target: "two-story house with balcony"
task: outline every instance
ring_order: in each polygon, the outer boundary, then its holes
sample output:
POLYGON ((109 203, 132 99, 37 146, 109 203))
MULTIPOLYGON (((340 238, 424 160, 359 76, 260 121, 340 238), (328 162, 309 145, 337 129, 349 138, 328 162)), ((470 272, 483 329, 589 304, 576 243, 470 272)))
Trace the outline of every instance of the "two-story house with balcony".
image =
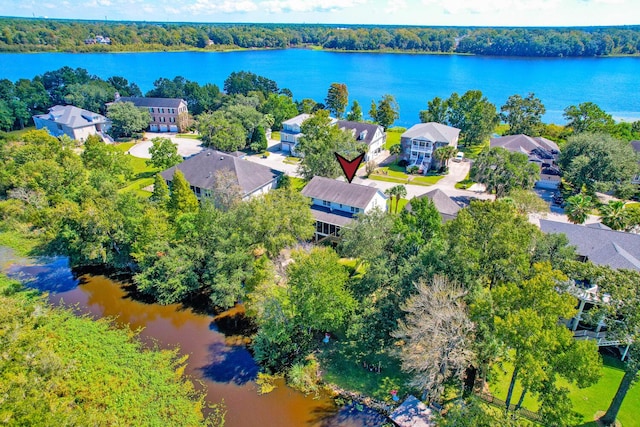
POLYGON ((426 173, 432 165, 433 153, 437 148, 447 146, 457 147, 459 137, 460 129, 433 122, 416 124, 410 128, 401 135, 402 158, 408 162, 408 167, 415 166, 421 171, 426 173))
MULTIPOLYGON (((596 265, 607 266, 613 269, 623 269, 640 271, 640 235, 633 233, 612 230, 608 227, 600 223, 585 225, 580 225, 540 219, 540 228, 544 233, 565 234, 571 246, 575 246, 580 261, 589 261, 596 265)), ((629 343, 618 339, 607 337, 607 326, 602 320, 586 315, 594 306, 611 303, 610 296, 600 290, 598 284, 585 281, 573 281, 568 290, 578 299, 576 316, 567 320, 567 325, 573 332, 576 339, 594 339, 600 347, 610 346, 619 348, 623 359, 626 357, 629 347, 629 343)))
POLYGON ((355 215, 368 212, 376 208, 386 210, 388 197, 376 188, 322 177, 316 175, 304 188, 301 193, 305 196, 311 198, 311 209, 316 222, 315 242, 327 239, 336 239, 341 228, 352 222, 355 215))
POLYGON ((382 126, 374 124, 358 122, 340 120, 335 124, 342 130, 351 132, 356 140, 364 144, 368 147, 365 156, 364 161, 368 161, 372 159, 384 149, 387 135, 382 126))
POLYGON ((147 109, 150 115, 149 131, 154 132, 175 132, 184 131, 187 125, 188 117, 188 110, 186 101, 179 98, 163 98, 141 97, 120 97, 117 93, 115 102, 131 102, 137 107, 147 109))
POLYGON ((304 113, 282 122, 282 128, 280 132, 281 150, 292 155, 295 155, 295 147, 298 143, 299 139, 302 135, 301 128, 302 123, 310 117, 310 114, 304 113))

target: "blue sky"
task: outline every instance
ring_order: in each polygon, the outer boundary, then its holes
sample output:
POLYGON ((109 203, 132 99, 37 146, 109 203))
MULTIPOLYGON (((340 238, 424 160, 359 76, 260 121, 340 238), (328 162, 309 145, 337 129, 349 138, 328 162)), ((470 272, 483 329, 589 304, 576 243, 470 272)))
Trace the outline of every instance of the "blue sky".
POLYGON ((234 0, 37 0, 2 0, 0 7, 0 16, 43 16, 51 18, 128 20, 203 22, 258 22, 303 23, 387 24, 465 26, 572 26, 595 25, 640 25, 640 0, 234 0))

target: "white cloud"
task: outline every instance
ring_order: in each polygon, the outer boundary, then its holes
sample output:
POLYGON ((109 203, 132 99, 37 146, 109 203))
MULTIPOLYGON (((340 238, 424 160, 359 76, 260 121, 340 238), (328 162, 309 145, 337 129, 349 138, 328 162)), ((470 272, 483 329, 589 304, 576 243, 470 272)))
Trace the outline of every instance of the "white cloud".
POLYGON ((184 10, 185 10, 191 13, 205 14, 212 13, 238 13, 251 12, 258 9, 256 3, 250 0, 242 0, 238 1, 228 0, 196 0, 193 4, 185 5, 184 10))
POLYGON ((353 7, 367 2, 367 0, 268 0, 260 3, 260 8, 270 13, 295 12, 319 12, 338 11, 344 9, 353 7))
MULTIPOLYGON (((478 0, 471 2, 467 0, 422 0, 422 3, 427 6, 432 6, 441 7, 444 13, 453 15, 464 14, 487 14, 528 10, 547 10, 552 9, 559 5, 560 0, 530 0, 526 1, 516 0, 478 0)), ((606 1, 618 1, 616 0, 603 0, 606 1)))
POLYGON ((393 14, 402 10, 406 9, 408 6, 406 0, 388 0, 387 5, 387 6, 384 11, 385 13, 389 14, 393 14))

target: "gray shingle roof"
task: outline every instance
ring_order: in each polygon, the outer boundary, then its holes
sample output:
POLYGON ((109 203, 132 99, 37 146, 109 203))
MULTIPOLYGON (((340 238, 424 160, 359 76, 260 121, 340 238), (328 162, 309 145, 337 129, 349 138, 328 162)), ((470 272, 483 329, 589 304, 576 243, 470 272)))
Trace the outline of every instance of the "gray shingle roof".
POLYGON ((540 229, 546 233, 564 233, 569 240, 570 244, 576 246, 578 254, 584 256, 595 264, 600 265, 606 265, 618 269, 630 269, 640 271, 640 235, 622 232, 599 227, 592 227, 540 219, 540 229))
POLYGON ((378 130, 382 133, 384 133, 384 130, 382 126, 373 124, 357 122, 340 120, 337 121, 337 125, 340 129, 349 130, 353 130, 355 138, 358 139, 360 135, 364 135, 362 141, 370 146, 373 142, 373 138, 378 130))
POLYGON ((635 140, 630 142, 634 150, 638 153, 640 153, 640 140, 635 140))
POLYGON ((559 152, 559 146, 554 142, 542 137, 530 137, 523 134, 512 135, 494 138, 490 138, 490 147, 501 147, 511 151, 521 152, 525 154, 530 154, 535 150, 541 148, 546 151, 551 152, 559 152))
POLYGON ((70 105, 57 105, 50 108, 49 113, 33 116, 38 118, 51 121, 76 129, 97 124, 105 123, 109 120, 106 117, 99 114, 70 105))
POLYGON ((460 133, 460 129, 433 122, 423 123, 414 125, 401 135, 402 138, 409 138, 424 137, 430 141, 451 143, 457 139, 460 133))
MULTIPOLYGON (((341 181, 318 176, 315 176, 304 188, 301 193, 305 196, 309 197, 364 209, 379 191, 375 188, 352 183, 351 184, 341 181)), ((379 193, 386 199, 387 197, 383 193, 379 193)))
POLYGON ((121 97, 116 100, 116 102, 132 102, 135 106, 140 107, 157 107, 178 108, 183 100, 179 98, 166 98, 144 97, 121 97))
MULTIPOLYGON (((461 207, 455 202, 445 193, 439 189, 435 189, 428 192, 417 197, 418 198, 422 198, 426 197, 432 200, 436 208, 443 218, 447 220, 454 219, 457 215, 461 207)), ((408 203, 405 208, 411 212, 411 203, 408 203)))
POLYGON ((239 185, 246 195, 250 194, 274 180, 278 178, 282 173, 268 167, 246 160, 238 158, 226 153, 210 149, 207 149, 188 159, 178 165, 163 171, 160 175, 166 180, 172 181, 175 169, 179 169, 184 174, 185 178, 192 186, 199 187, 203 189, 212 189, 215 181, 215 172, 223 170, 231 171, 235 176, 239 185))

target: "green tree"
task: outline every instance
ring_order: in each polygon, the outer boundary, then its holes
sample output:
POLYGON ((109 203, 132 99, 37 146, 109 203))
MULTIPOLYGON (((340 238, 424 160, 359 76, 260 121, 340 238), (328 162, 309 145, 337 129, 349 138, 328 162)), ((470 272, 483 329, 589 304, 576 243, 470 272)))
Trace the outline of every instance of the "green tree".
POLYGON ((419 113, 419 118, 422 123, 426 123, 433 122, 440 123, 444 124, 448 122, 448 105, 447 101, 439 97, 435 97, 434 99, 428 102, 428 106, 427 110, 421 110, 419 113))
POLYGON ((246 95, 252 91, 260 91, 266 95, 270 93, 278 93, 278 87, 276 82, 263 76, 256 75, 255 73, 244 71, 232 72, 224 82, 224 90, 228 95, 239 94, 246 95))
POLYGON ((601 215, 601 222, 607 226, 614 230, 623 230, 627 228, 629 220, 625 207, 625 201, 612 201, 614 200, 608 202, 608 204, 600 206, 599 208, 601 215))
POLYGON ((602 279, 597 281, 602 284, 601 292, 609 294, 614 303, 605 305, 605 321, 609 329, 607 333, 608 338, 620 340, 629 344, 623 377, 617 390, 604 416, 600 420, 605 426, 613 426, 621 406, 631 386, 638 378, 640 367, 640 292, 637 286, 640 276, 637 272, 629 270, 612 270, 607 267, 599 271, 595 271, 602 279))
POLYGON ((156 174, 154 180, 154 188, 150 200, 162 206, 167 206, 170 199, 170 192, 168 187, 165 181, 160 174, 156 174))
POLYGON ((403 185, 397 185, 386 190, 385 189, 385 193, 392 201, 395 197, 395 204, 394 213, 398 213, 398 207, 400 199, 406 197, 407 193, 406 187, 403 185))
POLYGON ((599 106, 591 102, 586 102, 575 106, 573 105, 566 108, 563 116, 568 122, 566 126, 571 129, 576 134, 587 132, 592 133, 610 133, 615 124, 612 116, 603 111, 599 106))
POLYGON ((131 102, 117 102, 110 105, 107 110, 107 117, 112 121, 111 134, 117 137, 129 137, 137 133, 144 131, 148 126, 151 118, 149 113, 146 109, 138 108, 131 102))
POLYGON ((594 206, 594 204, 591 196, 582 193, 571 196, 566 199, 565 211, 569 220, 575 224, 583 224, 587 219, 594 206))
POLYGON ((338 177, 342 172, 334 154, 336 152, 348 159, 352 159, 361 153, 366 151, 366 148, 356 141, 352 134, 332 125, 327 110, 320 110, 304 122, 301 127, 303 135, 300 139, 296 149, 303 157, 299 167, 300 174, 307 180, 317 175, 332 178, 338 177))
POLYGON ((497 113, 495 105, 489 102, 487 98, 478 90, 469 90, 461 97, 456 93, 452 94, 447 103, 449 108, 448 123, 449 125, 460 129, 461 139, 467 144, 479 144, 486 140, 494 130, 499 121, 499 117, 497 113))
POLYGON ((0 98, 0 130, 8 131, 12 129, 15 121, 15 117, 13 114, 13 112, 6 101, 0 98))
POLYGON ((360 105, 357 100, 354 100, 351 106, 350 110, 347 114, 346 120, 351 121, 357 122, 361 122, 364 120, 363 117, 363 113, 360 105))
POLYGON ((348 92, 346 84, 336 83, 332 83, 329 88, 325 102, 328 109, 330 111, 339 119, 342 118, 348 104, 348 92))
POLYGON ((533 191, 515 187, 510 190, 508 194, 504 199, 512 202, 517 210, 522 214, 535 213, 544 213, 549 212, 549 204, 546 202, 533 191))
POLYGON ((347 287, 348 274, 346 270, 339 262, 337 254, 331 248, 314 248, 308 253, 297 251, 292 254, 293 262, 288 266, 287 271, 291 308, 293 312, 293 316, 297 324, 315 331, 335 331, 346 323, 349 313, 354 309, 355 302, 347 287))
POLYGON ((509 151, 500 147, 494 147, 490 149, 482 152, 472 166, 470 173, 470 177, 475 181, 484 184, 488 192, 495 192, 497 199, 506 196, 511 189, 516 188, 531 189, 535 183, 539 178, 540 170, 537 165, 528 161, 528 157, 521 153, 509 151))
POLYGON ((94 112, 105 113, 106 109, 105 104, 114 100, 115 90, 111 85, 104 81, 100 80, 95 80, 82 84, 72 84, 66 88, 66 94, 64 97, 65 103, 94 112))
POLYGON ((442 165, 447 168, 449 160, 455 157, 457 153, 457 148, 453 146, 448 145, 436 148, 433 153, 433 157, 442 165))
POLYGON ((394 97, 389 94, 385 94, 377 105, 372 100, 372 107, 369 113, 375 123, 377 123, 384 127, 385 130, 391 126, 399 117, 399 106, 394 97))
POLYGON ((450 378, 461 384, 466 370, 473 363, 475 356, 472 349, 474 325, 469 318, 464 298, 466 293, 459 285, 450 282, 444 276, 435 276, 429 283, 420 279, 416 285, 418 293, 411 297, 403 307, 407 314, 404 320, 399 321, 398 330, 393 333, 394 337, 400 340, 399 355, 402 362, 402 370, 412 374, 412 379, 409 385, 423 391, 432 400, 439 400, 444 392, 444 385, 450 378))
POLYGON ((127 178, 133 174, 133 170, 129 156, 119 150, 113 145, 104 143, 98 135, 90 135, 84 143, 84 150, 81 155, 84 164, 86 168, 93 171, 100 170, 107 172, 114 176, 121 175, 127 178))
POLYGON ((567 293, 558 293, 558 283, 567 279, 562 273, 552 269, 549 264, 535 264, 531 277, 517 284, 509 283, 499 286, 491 292, 495 306, 495 334, 511 353, 514 367, 506 400, 506 408, 509 410, 516 381, 522 382, 523 390, 516 407, 521 407, 525 394, 530 391, 539 394, 542 407, 541 413, 547 418, 546 422, 553 425, 574 425, 575 415, 558 395, 562 395, 562 389, 557 382, 558 377, 574 382, 581 388, 592 384, 599 379, 601 363, 595 342, 574 340, 571 332, 563 325, 558 323, 558 318, 571 318, 575 312, 575 298, 567 293), (550 399, 549 394, 556 397, 550 399), (560 411, 554 410, 558 406, 560 411))
POLYGON ((250 146, 251 150, 257 152, 261 152, 266 151, 268 147, 268 143, 265 132, 264 128, 259 125, 253 133, 250 146))
POLYGON ((502 107, 500 116, 503 121, 509 125, 507 133, 509 135, 523 134, 534 137, 541 135, 544 129, 544 125, 541 118, 545 114, 546 110, 541 100, 535 97, 534 93, 529 93, 527 97, 523 98, 518 94, 510 96, 502 107))
POLYGON ((176 219, 180 214, 190 213, 194 213, 198 211, 198 201, 195 195, 191 190, 189 184, 180 170, 176 169, 173 178, 171 188, 171 195, 168 207, 176 219))
POLYGON ((246 146, 246 131, 240 123, 227 119, 222 111, 217 111, 213 113, 204 113, 198 117, 197 124, 198 131, 204 144, 216 149, 229 152, 241 149, 246 146))
POLYGON ((620 184, 629 182, 638 170, 637 156, 630 144, 616 139, 606 134, 595 134, 583 133, 569 138, 559 158, 558 162, 564 173, 564 179, 571 183, 577 190, 585 186, 590 190, 607 191, 620 184))
POLYGON ((274 129, 282 129, 282 122, 291 118, 298 114, 298 110, 293 100, 289 97, 285 95, 269 94, 269 95, 265 102, 260 106, 260 111, 265 114, 270 114, 274 117, 274 121, 273 125, 274 129))
POLYGON ((152 139, 152 145, 149 149, 149 151, 151 158, 146 161, 147 165, 162 169, 167 169, 178 164, 182 161, 182 156, 178 155, 177 145, 172 142, 170 138, 165 138, 157 137, 152 139))

